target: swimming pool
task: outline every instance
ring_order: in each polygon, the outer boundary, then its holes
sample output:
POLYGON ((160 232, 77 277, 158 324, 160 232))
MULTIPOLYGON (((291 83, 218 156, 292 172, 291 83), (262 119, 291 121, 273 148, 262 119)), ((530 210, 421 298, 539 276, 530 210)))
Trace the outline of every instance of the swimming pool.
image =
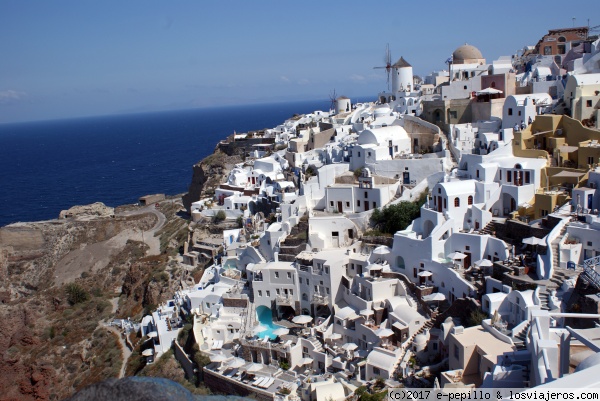
POLYGON ((263 305, 257 307, 256 311, 257 315, 257 319, 262 326, 266 327, 266 330, 260 332, 256 335, 263 340, 266 336, 267 337, 272 340, 278 337, 272 332, 275 330, 284 326, 274 324, 272 320, 272 313, 271 309, 263 305))

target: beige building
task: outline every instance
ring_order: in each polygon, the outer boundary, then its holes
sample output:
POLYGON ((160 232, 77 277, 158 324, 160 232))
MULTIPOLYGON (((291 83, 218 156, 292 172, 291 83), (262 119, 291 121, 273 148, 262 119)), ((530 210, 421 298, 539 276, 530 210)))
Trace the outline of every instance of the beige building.
POLYGON ((460 378, 461 383, 479 385, 481 382, 485 373, 492 371, 498 360, 498 357, 505 353, 514 351, 514 346, 500 340, 480 326, 465 328, 461 326, 456 326, 452 330, 449 336, 448 348, 449 354, 449 367, 450 371, 442 373, 442 386, 447 383, 455 382, 460 378))

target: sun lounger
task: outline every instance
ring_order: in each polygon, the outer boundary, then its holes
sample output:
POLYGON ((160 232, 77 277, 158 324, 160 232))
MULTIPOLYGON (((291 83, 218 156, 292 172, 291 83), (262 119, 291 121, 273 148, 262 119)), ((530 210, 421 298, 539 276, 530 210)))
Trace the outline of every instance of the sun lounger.
POLYGON ((262 383, 261 387, 265 389, 269 388, 274 382, 276 380, 273 378, 268 378, 268 380, 266 382, 262 383))
POLYGON ((264 377, 259 377, 255 379, 251 384, 252 386, 256 386, 257 384, 263 380, 264 380, 264 377))
POLYGON ((266 335, 262 341, 262 342, 266 344, 267 342, 268 344, 269 339, 268 335, 267 337, 266 335))

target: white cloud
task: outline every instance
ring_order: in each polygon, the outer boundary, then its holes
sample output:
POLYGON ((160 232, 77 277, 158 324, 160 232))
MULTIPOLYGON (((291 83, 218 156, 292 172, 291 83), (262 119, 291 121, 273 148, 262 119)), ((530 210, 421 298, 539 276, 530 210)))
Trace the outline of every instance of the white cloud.
POLYGON ((0 91, 0 104, 5 104, 17 101, 22 100, 27 96, 27 93, 21 91, 9 90, 0 91))
POLYGON ((280 79, 281 81, 286 82, 290 82, 290 79, 289 78, 285 76, 281 76, 280 79))

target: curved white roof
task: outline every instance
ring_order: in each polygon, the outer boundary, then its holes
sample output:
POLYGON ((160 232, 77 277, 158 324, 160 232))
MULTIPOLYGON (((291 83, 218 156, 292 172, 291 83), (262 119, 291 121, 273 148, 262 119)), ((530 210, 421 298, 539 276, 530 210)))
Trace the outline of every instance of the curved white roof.
POLYGON ((394 355, 390 355, 382 350, 374 349, 367 357, 367 362, 368 364, 385 370, 389 372, 393 369, 398 360, 398 357, 394 355))
POLYGON ((471 194, 475 194, 475 180, 470 179, 468 180, 461 180, 445 182, 438 184, 443 188, 447 196, 466 194, 468 193, 471 194))
POLYGON ((388 140, 399 139, 409 139, 408 135, 404 129, 405 128, 395 125, 393 126, 382 127, 365 130, 359 135, 357 142, 360 145, 370 144, 381 145, 386 145, 388 140))
POLYGON ((423 317, 422 315, 410 306, 404 306, 400 305, 394 309, 393 314, 400 320, 408 324, 418 319, 422 319, 423 317))
POLYGON ((600 73, 597 73, 593 74, 583 74, 573 75, 568 79, 572 79, 571 78, 575 80, 577 84, 577 86, 588 85, 600 84, 600 73))

